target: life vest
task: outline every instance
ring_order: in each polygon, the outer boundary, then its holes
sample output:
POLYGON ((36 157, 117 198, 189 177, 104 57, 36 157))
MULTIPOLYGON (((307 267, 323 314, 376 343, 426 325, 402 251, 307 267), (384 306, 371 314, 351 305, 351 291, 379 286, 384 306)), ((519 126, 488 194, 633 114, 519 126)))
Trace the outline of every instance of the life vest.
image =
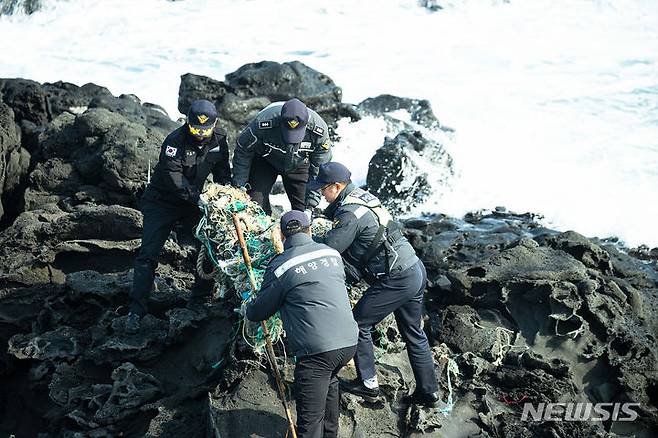
MULTIPOLYGON (((378 220, 379 228, 372 242, 358 261, 357 268, 367 273, 368 262, 383 249, 386 256, 386 261, 385 272, 380 274, 389 274, 391 269, 397 260, 397 255, 391 264, 389 258, 390 253, 395 251, 392 246, 396 241, 403 238, 402 232, 402 228, 398 222, 394 220, 386 208, 383 206, 378 198, 363 189, 356 188, 341 201, 341 206, 348 205, 357 205, 360 207, 353 213, 359 218, 368 211, 372 212, 378 220)), ((378 274, 370 274, 376 278, 378 274)))
MULTIPOLYGON (((364 207, 372 212, 377 218, 380 226, 388 227, 391 222, 393 222, 393 219, 387 209, 382 206, 380 200, 376 197, 368 192, 359 188, 355 188, 348 196, 347 195, 341 203, 341 205, 358 205, 364 207)), ((357 214, 357 217, 359 218, 363 215, 357 214)))

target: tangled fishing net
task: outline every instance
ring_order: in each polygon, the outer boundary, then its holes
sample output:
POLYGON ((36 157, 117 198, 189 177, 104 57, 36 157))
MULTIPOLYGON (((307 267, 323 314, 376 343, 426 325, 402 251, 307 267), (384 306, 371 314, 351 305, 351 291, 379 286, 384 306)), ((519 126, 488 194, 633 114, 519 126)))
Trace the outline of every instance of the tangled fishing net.
MULTIPOLYGON (((226 292, 234 292, 241 304, 250 301, 259 291, 252 291, 246 266, 243 259, 240 245, 233 221, 233 214, 237 215, 251 260, 256 286, 260 288, 265 270, 272 257, 284 249, 278 231, 278 221, 267 215, 257 203, 253 202, 245 192, 230 186, 210 184, 201 196, 204 205, 203 216, 196 229, 196 236, 202 243, 206 249, 205 253, 214 268, 213 273, 204 275, 201 268, 199 274, 215 281, 218 298, 226 298, 226 292)), ((390 315, 376 326, 375 338, 376 356, 388 352, 401 350, 404 346, 393 316, 390 315)), ((263 353, 266 341, 260 325, 245 319, 242 326, 244 340, 258 353, 263 353)), ((280 341, 283 335, 283 326, 278 313, 265 322, 274 343, 280 341)), ((323 218, 314 218, 311 229, 313 235, 324 236, 332 227, 332 222, 323 218)), ((363 282, 353 286, 348 286, 348 292, 352 306, 356 303, 368 286, 363 282)))
MULTIPOLYGON (((260 288, 265 270, 272 257, 283 249, 279 236, 277 222, 265 213, 259 205, 251 200, 245 192, 230 186, 211 184, 201 196, 203 203, 203 215, 196 229, 196 236, 206 249, 205 253, 215 270, 208 277, 213 278, 216 284, 219 297, 224 298, 227 292, 233 291, 237 296, 241 304, 250 301, 260 288), (252 290, 248 269, 243 258, 240 244, 233 220, 233 215, 237 216, 250 257, 257 291, 252 290)), ((257 353, 263 353, 266 341, 261 325, 245 319, 243 325, 243 338, 257 353)), ((283 334, 283 327, 278 312, 265 322, 273 343, 279 341, 283 334)))

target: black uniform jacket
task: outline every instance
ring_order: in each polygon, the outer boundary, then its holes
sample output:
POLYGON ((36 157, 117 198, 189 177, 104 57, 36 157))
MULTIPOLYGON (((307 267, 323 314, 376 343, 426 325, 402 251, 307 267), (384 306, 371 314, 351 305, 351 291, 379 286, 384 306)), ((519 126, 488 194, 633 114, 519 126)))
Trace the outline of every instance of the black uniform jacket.
POLYGON ((197 203, 200 193, 209 174, 213 173, 213 181, 220 184, 230 184, 231 177, 228 148, 226 134, 223 129, 216 128, 211 137, 201 142, 197 141, 189 134, 187 125, 183 125, 168 135, 162 146, 159 159, 147 191, 161 199, 174 204, 197 203))
MULTIPOLYGON (((418 259, 412 246, 401 234, 392 244, 387 257, 383 247, 368 261, 366 266, 360 266, 360 258, 367 252, 376 236, 380 225, 377 216, 368 208, 362 205, 344 202, 348 195, 370 199, 376 199, 373 195, 357 187, 353 184, 349 184, 343 190, 335 201, 330 204, 324 212, 326 216, 333 220, 333 228, 323 237, 315 237, 316 241, 324 243, 340 252, 346 262, 375 276, 380 276, 388 273, 395 275, 405 270, 416 263, 418 259)), ((366 275, 366 280, 370 281, 366 275)))
POLYGON ((256 117, 242 132, 238 138, 233 159, 234 185, 243 186, 248 182, 252 161, 255 155, 264 158, 278 173, 285 173, 303 166, 309 166, 309 180, 317 176, 320 165, 331 160, 331 145, 327 125, 321 117, 314 111, 309 109, 309 118, 304 139, 299 145, 284 144, 281 134, 281 122, 280 113, 284 102, 275 102, 261 111, 256 117))

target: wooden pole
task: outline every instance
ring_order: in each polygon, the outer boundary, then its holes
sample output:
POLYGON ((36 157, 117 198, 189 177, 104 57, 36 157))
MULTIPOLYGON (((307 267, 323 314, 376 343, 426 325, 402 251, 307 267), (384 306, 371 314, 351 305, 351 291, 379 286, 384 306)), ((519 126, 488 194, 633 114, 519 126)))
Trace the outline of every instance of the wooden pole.
MULTIPOLYGON (((285 397, 285 391, 278 366, 276 362, 276 357, 273 348, 271 337, 268 329, 264 321, 261 321, 261 328, 266 340, 266 352, 273 370, 279 393, 287 417, 292 438, 297 438, 296 431, 293 419, 285 397)), ((235 229, 237 234, 252 290, 253 292, 257 292, 257 288, 250 258, 240 223, 236 213, 232 213, 232 217, 235 229)))

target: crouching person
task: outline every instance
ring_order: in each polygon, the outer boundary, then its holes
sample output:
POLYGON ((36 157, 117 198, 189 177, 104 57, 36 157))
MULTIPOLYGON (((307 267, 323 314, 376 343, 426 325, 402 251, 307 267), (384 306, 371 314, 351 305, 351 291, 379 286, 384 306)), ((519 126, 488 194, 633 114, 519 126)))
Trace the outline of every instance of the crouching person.
MULTIPOLYGON (((160 254, 170 233, 179 221, 190 227, 198 222, 200 213, 197 205, 206 179, 212 173, 214 182, 227 185, 231 180, 229 154, 225 131, 217 126, 217 112, 214 104, 206 100, 197 100, 191 103, 186 124, 178 128, 168 135, 164 141, 152 179, 146 189, 141 201, 141 208, 144 217, 141 247, 134 263, 133 285, 130 294, 130 312, 126 321, 126 332, 135 333, 140 330, 140 320, 148 311, 147 303, 154 283, 154 278, 160 254)), ((202 279, 195 273, 195 281, 188 304, 191 309, 198 309, 203 306, 203 300, 211 293, 212 281, 202 279)))
POLYGON ((298 438, 337 437, 339 415, 339 391, 337 375, 340 369, 348 363, 355 353, 358 335, 358 327, 353 317, 345 285, 344 269, 340 254, 335 250, 323 244, 315 243, 311 237, 309 219, 305 213, 293 209, 281 217, 281 232, 284 243, 284 252, 274 257, 268 265, 259 294, 246 308, 246 317, 253 321, 263 321, 279 311, 286 331, 290 347, 296 356, 295 381, 297 388, 296 404, 298 438))

